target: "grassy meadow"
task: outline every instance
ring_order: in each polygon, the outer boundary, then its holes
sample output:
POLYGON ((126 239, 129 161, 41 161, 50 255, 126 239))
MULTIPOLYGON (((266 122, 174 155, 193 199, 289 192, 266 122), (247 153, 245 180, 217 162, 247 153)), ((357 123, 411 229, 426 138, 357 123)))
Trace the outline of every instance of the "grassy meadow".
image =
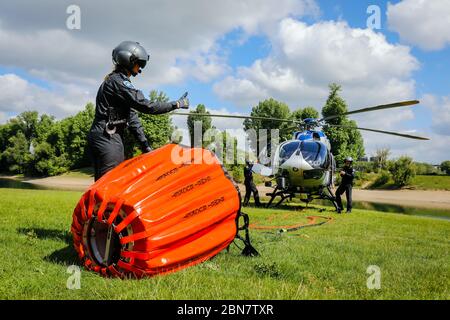
POLYGON ((66 288, 68 266, 79 263, 71 245, 70 227, 72 211, 82 192, 11 189, 3 188, 0 193, 0 299, 352 299, 450 299, 450 221, 445 220, 361 210, 355 210, 351 215, 337 215, 330 211, 319 212, 318 208, 302 209, 287 206, 281 209, 266 209, 244 208, 251 218, 251 222, 266 225, 283 225, 305 221, 306 215, 318 215, 334 217, 333 221, 318 227, 306 228, 290 233, 278 233, 274 231, 252 230, 253 243, 261 255, 255 258, 243 257, 234 245, 228 253, 224 251, 210 261, 173 274, 140 280, 106 279, 83 269, 81 273, 81 290, 70 290, 66 288), (381 271, 381 286, 379 290, 367 288, 366 282, 369 275, 366 271, 370 265, 377 265, 381 271))

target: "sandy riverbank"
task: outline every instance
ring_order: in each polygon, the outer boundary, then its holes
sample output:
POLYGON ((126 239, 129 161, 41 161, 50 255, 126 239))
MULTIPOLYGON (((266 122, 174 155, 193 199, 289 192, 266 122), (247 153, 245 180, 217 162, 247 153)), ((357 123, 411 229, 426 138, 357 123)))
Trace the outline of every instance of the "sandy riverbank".
MULTIPOLYGON (((448 209, 450 210, 450 191, 432 190, 371 190, 353 189, 353 200, 358 201, 380 203, 391 204, 414 207, 423 208, 448 209)), ((267 193, 272 191, 274 189, 263 186, 258 186, 258 188, 260 195, 264 195, 267 193)), ((243 194, 245 191, 245 186, 240 185, 243 194)))
MULTIPOLYGON (((359 201, 392 204, 415 207, 443 209, 450 209, 450 191, 430 190, 368 190, 354 189, 353 196, 353 200, 359 201)), ((58 188, 66 190, 83 191, 89 187, 94 182, 92 177, 79 177, 61 176, 42 178, 35 178, 31 179, 25 178, 19 179, 12 177, 1 176, 1 178, 6 178, 19 180, 23 182, 35 184, 47 188, 58 188)), ((264 195, 273 189, 263 186, 258 186, 260 195, 264 195)), ((243 185, 239 185, 243 196, 245 189, 243 185)))

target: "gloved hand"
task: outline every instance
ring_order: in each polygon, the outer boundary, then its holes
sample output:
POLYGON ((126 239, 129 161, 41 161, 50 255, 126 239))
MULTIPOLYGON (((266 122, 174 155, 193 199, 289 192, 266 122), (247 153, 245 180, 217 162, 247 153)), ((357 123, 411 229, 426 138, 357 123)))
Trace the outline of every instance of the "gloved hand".
POLYGON ((143 141, 145 142, 141 142, 141 149, 142 153, 147 153, 151 151, 152 151, 152 150, 147 141, 143 141))
POLYGON ((188 109, 189 107, 189 99, 187 98, 188 92, 185 92, 181 98, 176 101, 177 107, 177 108, 188 109))

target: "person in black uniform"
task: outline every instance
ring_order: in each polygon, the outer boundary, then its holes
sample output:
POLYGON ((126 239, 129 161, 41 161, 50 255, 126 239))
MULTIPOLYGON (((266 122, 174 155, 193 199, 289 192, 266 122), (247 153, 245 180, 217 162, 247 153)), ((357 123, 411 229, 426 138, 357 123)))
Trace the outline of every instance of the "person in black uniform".
POLYGON ((139 143, 142 151, 147 153, 151 150, 138 116, 137 111, 150 114, 163 114, 179 108, 187 109, 189 105, 186 92, 179 100, 171 102, 150 102, 140 90, 135 89, 130 80, 130 76, 136 76, 145 66, 149 58, 147 52, 138 42, 124 41, 113 50, 112 57, 115 68, 111 73, 106 76, 97 93, 95 117, 88 136, 88 146, 95 170, 95 180, 97 180, 124 160, 124 152, 123 137, 124 131, 127 127, 139 143))
POLYGON ((255 203, 255 205, 259 207, 261 204, 259 198, 259 194, 255 184, 253 181, 253 173, 252 169, 253 165, 250 161, 246 160, 246 164, 244 168, 244 182, 246 190, 244 201, 243 205, 246 206, 248 205, 252 192, 254 197, 255 203))
POLYGON ((352 166, 353 159, 351 157, 347 157, 343 168, 340 172, 341 182, 339 186, 336 191, 336 201, 338 208, 338 213, 342 212, 343 208, 341 196, 344 192, 346 193, 347 205, 347 213, 351 213, 352 207, 352 191, 353 181, 355 177, 355 171, 352 166))

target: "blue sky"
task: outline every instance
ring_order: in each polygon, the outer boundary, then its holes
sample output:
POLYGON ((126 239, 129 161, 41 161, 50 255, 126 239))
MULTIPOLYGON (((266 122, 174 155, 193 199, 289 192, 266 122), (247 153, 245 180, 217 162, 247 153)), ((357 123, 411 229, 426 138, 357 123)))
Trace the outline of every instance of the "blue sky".
MULTIPOLYGON (((356 1, 342 0, 330 1, 322 0, 317 2, 320 7, 320 16, 301 19, 312 25, 318 21, 339 20, 345 21, 351 28, 366 28, 368 16, 367 9, 370 5, 377 4, 381 10, 381 29, 375 31, 383 34, 390 43, 401 43, 399 34, 389 29, 386 13, 387 7, 387 1, 360 0, 356 1)), ((417 99, 426 94, 440 95, 445 96, 449 94, 450 72, 450 47, 435 51, 424 50, 416 46, 411 46, 411 54, 417 58, 421 67, 413 73, 417 86, 415 91, 417 99)), ((242 37, 242 30, 238 29, 228 33, 219 41, 227 50, 227 61, 229 66, 234 69, 244 66, 249 66, 257 59, 261 59, 268 55, 271 45, 267 37, 257 35, 249 37, 241 43, 239 41, 242 37)), ((201 103, 217 109, 224 108, 232 112, 243 111, 228 101, 223 101, 214 94, 210 83, 203 83, 193 80, 175 86, 162 86, 158 89, 168 92, 169 96, 174 96, 188 86, 194 104, 201 103)), ((430 112, 421 108, 416 108, 414 112, 416 117, 408 123, 411 128, 426 128, 432 125, 430 112)), ((395 4, 401 2, 398 0, 389 2, 395 4)), ((360 106, 348 106, 351 108, 364 107, 360 106)), ((366 105, 370 105, 372 101, 367 101, 366 105)))
MULTIPOLYGON (((366 28, 367 20, 370 14, 366 12, 368 6, 375 4, 381 8, 381 29, 376 31, 384 34, 390 43, 400 43, 399 35, 388 28, 386 15, 387 1, 361 0, 357 1, 339 0, 332 1, 320 0, 319 3, 321 12, 319 17, 309 17, 303 20, 311 24, 321 20, 344 20, 353 28, 366 28)), ((438 95, 445 95, 449 94, 450 72, 450 47, 437 51, 428 51, 412 46, 412 53, 419 61, 421 65, 420 69, 414 72, 414 78, 417 82, 417 88, 416 92, 418 97, 426 93, 430 93, 438 95)), ((259 35, 251 36, 242 43, 238 43, 242 35, 242 30, 235 30, 226 34, 220 42, 227 50, 227 61, 230 67, 234 68, 249 66, 257 59, 265 58, 270 50, 270 43, 266 37, 259 35)), ((192 80, 176 86, 161 86, 157 89, 163 90, 173 96, 185 88, 189 87, 194 105, 197 101, 211 107, 222 108, 228 108, 233 111, 237 110, 232 103, 222 101, 215 96, 209 83, 202 83, 198 81, 192 80)), ((421 124, 423 120, 417 119, 417 124, 421 124)), ((394 4, 401 1, 389 1, 394 4)))
MULTIPOLYGON (((450 0, 423 3, 418 0, 374 1, 283 0, 259 2, 254 0, 230 2, 192 0, 189 5, 182 1, 156 2, 143 5, 152 9, 148 15, 139 13, 133 21, 125 25, 119 23, 123 4, 112 5, 106 13, 101 4, 80 0, 82 30, 70 30, 62 23, 67 15, 65 10, 70 1, 44 0, 39 6, 22 1, 0 4, 0 47, 4 53, 0 58, 0 89, 4 92, 0 99, 0 123, 28 108, 52 114, 59 118, 75 113, 88 101, 92 101, 103 76, 111 67, 109 55, 113 46, 125 38, 140 40, 150 50, 151 60, 141 77, 134 79, 136 86, 147 92, 152 89, 163 90, 174 100, 188 89, 192 105, 203 103, 213 112, 248 114, 257 101, 271 97, 286 102, 292 109, 310 104, 320 110, 326 98, 327 84, 335 81, 343 85, 343 94, 352 109, 382 103, 417 98, 423 103, 411 110, 355 117, 360 125, 390 130, 409 131, 432 137, 432 143, 423 144, 372 134, 364 134, 367 153, 373 152, 379 146, 390 146, 394 156, 407 154, 424 161, 435 162, 450 158, 450 152, 439 150, 439 145, 450 142, 450 90, 450 39, 447 35, 450 0), (381 29, 367 32, 368 6, 375 4, 381 9, 381 29), (175 18, 168 21, 167 14, 175 18)), ((223 121, 215 124, 219 127, 236 129, 240 123, 223 121)), ((175 120, 177 125, 183 126, 181 120, 175 120)))

